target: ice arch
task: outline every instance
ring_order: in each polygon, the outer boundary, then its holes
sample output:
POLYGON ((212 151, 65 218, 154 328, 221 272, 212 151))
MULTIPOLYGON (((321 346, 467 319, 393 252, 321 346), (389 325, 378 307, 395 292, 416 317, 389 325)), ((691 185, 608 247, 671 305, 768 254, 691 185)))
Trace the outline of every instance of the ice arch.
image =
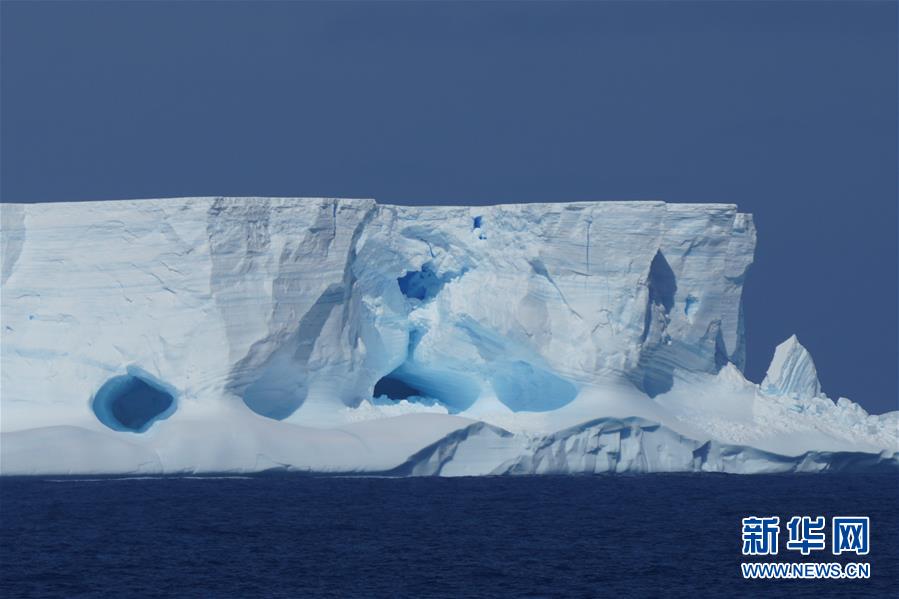
POLYGON ((446 283, 457 276, 457 273, 447 273, 442 276, 438 275, 431 263, 427 262, 417 271, 408 271, 396 280, 403 295, 407 297, 423 301, 427 301, 436 297, 446 283))
POLYGON ((413 397, 422 397, 426 394, 396 376, 387 375, 379 380, 374 387, 373 396, 377 398, 384 396, 393 400, 401 400, 413 397))
POLYGON ((452 370, 444 370, 434 367, 424 367, 413 360, 409 360, 376 383, 373 395, 376 398, 386 395, 390 399, 398 400, 416 397, 437 401, 453 413, 465 410, 475 402, 480 392, 478 383, 464 373, 452 370))
POLYGON ((97 418, 106 426, 116 431, 142 433, 149 429, 156 421, 170 416, 175 411, 175 398, 173 393, 161 384, 145 375, 130 371, 129 373, 109 379, 100 387, 92 399, 91 406, 97 418))

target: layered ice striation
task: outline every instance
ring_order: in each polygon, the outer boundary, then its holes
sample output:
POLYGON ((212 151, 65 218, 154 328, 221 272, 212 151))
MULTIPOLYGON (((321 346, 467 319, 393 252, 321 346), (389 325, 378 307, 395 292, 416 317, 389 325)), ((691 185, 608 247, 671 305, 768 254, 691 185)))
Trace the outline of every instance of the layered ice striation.
POLYGON ((816 470, 860 464, 891 464, 899 448, 896 415, 870 416, 846 398, 835 403, 822 394, 811 357, 794 337, 778 347, 765 381, 759 386, 744 379, 745 344, 741 294, 756 243, 752 218, 732 205, 649 202, 594 202, 457 207, 389 206, 366 200, 287 198, 188 198, 2 206, 2 469, 3 473, 182 472, 255 471, 276 468, 321 471, 387 471, 412 474, 722 470, 727 471, 816 470))

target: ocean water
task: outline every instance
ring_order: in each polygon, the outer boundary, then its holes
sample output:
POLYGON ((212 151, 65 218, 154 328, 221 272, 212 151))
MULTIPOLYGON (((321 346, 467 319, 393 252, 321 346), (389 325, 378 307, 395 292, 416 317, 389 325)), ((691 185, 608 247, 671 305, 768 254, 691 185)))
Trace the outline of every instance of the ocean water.
MULTIPOLYGON (((897 597, 899 590, 899 478, 896 474, 776 476, 676 475, 435 479, 356 478, 274 475, 241 478, 0 478, 0 597, 519 597, 682 596, 897 597), (778 581, 744 580, 741 575, 741 518, 749 515, 825 515, 865 515, 871 517, 871 551, 864 559, 872 565, 870 580, 778 581)), ((782 531, 779 560, 845 561, 826 550, 804 558, 784 548, 786 531, 782 531)))

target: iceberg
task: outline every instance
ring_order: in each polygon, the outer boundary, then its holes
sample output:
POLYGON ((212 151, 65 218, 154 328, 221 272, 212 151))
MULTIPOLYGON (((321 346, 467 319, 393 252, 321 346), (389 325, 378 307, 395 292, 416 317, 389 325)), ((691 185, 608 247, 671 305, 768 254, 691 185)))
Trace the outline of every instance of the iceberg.
POLYGON ((871 416, 851 400, 824 396, 811 355, 794 336, 777 347, 765 378, 759 385, 745 379, 745 322, 740 298, 757 242, 752 217, 729 204, 667 204, 661 201, 518 204, 470 207, 392 206, 365 199, 209 197, 41 204, 2 204, 2 292, 0 308, 0 473, 5 475, 259 472, 274 469, 309 472, 444 476, 608 472, 804 472, 899 467, 899 412, 871 416))
POLYGON ((810 354, 799 342, 797 337, 793 335, 775 349, 774 356, 761 386, 764 392, 771 395, 786 396, 801 398, 806 397, 818 397, 822 393, 815 366, 810 354))

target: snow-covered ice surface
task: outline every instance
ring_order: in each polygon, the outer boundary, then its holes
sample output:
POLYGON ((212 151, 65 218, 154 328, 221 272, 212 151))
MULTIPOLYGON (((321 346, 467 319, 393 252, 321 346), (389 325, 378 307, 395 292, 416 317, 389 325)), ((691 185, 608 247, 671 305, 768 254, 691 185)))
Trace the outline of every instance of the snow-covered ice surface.
POLYGON ((186 198, 158 200, 2 205, 2 378, 0 382, 0 470, 4 474, 40 474, 253 472, 276 468, 304 471, 438 475, 669 471, 780 472, 899 466, 899 411, 874 417, 846 398, 834 402, 822 393, 812 358, 794 336, 778 347, 762 384, 746 381, 741 293, 756 243, 752 218, 732 205, 649 202, 595 202, 456 207, 383 206, 371 200, 240 198, 186 198))

